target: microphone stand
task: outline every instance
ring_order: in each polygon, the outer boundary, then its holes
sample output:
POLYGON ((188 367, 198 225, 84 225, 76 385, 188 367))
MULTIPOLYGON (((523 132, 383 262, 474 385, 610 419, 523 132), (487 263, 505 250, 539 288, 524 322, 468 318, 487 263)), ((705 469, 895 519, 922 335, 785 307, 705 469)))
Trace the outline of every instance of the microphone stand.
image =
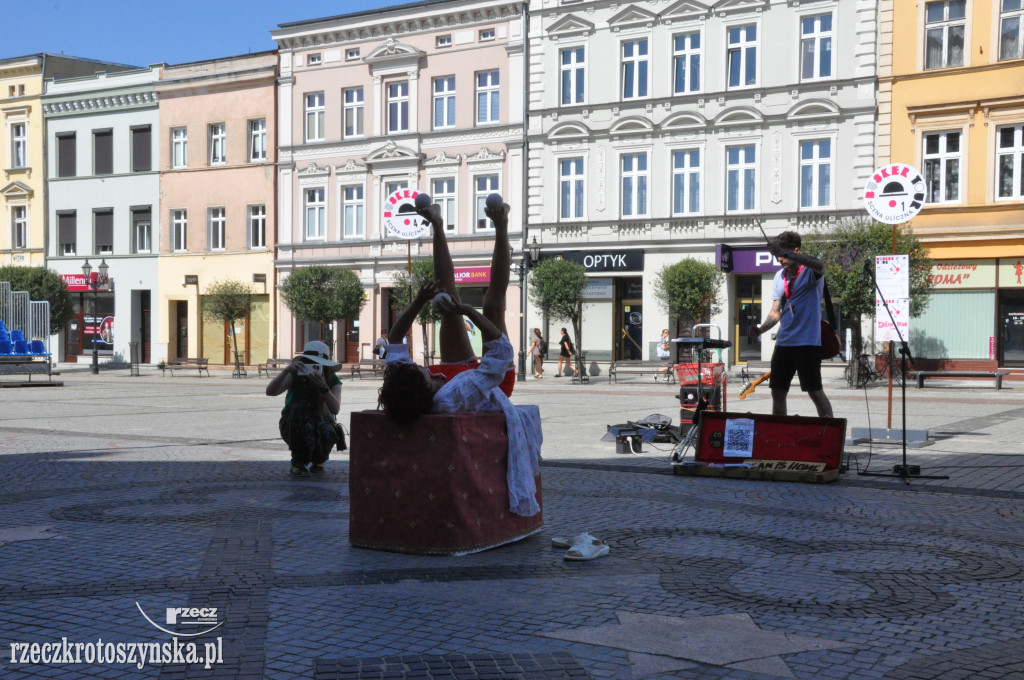
POLYGON ((881 300, 899 338, 901 361, 901 371, 903 378, 901 382, 902 438, 902 464, 894 466, 893 473, 883 473, 859 472, 858 476, 894 477, 902 479, 906 485, 910 485, 910 477, 912 476, 922 479, 949 479, 949 476, 920 476, 920 466, 908 466, 907 461, 906 396, 906 385, 908 378, 908 361, 913 367, 913 360, 908 342, 904 337, 880 288, 874 275, 867 266, 865 270, 871 277, 880 300, 881 300))

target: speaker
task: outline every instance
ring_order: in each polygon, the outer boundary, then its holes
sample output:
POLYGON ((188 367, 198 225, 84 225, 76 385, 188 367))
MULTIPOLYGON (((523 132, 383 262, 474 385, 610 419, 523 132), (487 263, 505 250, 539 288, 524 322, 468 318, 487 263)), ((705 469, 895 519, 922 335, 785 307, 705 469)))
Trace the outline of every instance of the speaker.
MULTIPOLYGON (((698 389, 696 385, 690 385, 688 386, 682 386, 678 397, 681 407, 688 406, 695 409, 698 399, 698 389)), ((721 401, 721 390, 716 386, 700 386, 700 397, 706 399, 710 408, 719 408, 721 401)))

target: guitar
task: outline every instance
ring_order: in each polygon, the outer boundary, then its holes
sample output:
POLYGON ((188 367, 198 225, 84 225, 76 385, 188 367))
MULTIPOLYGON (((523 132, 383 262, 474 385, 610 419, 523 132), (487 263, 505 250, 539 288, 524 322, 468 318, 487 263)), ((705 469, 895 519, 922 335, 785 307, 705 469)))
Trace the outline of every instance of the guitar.
POLYGON ((739 395, 739 399, 745 399, 745 397, 754 392, 755 388, 771 376, 771 372, 769 371, 754 381, 746 383, 743 389, 739 395))

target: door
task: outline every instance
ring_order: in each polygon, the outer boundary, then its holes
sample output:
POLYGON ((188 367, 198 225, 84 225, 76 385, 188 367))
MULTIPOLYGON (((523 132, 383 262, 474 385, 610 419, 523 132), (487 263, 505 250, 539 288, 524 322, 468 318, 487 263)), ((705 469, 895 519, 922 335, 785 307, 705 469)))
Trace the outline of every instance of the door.
POLYGON ((620 350, 618 359, 625 360, 643 360, 642 334, 643 316, 642 300, 622 300, 622 311, 620 315, 619 344, 620 350))
POLYGON ((1000 329, 999 366, 1024 366, 1024 291, 1000 291, 999 317, 1000 329))
POLYGON ((140 331, 139 336, 141 344, 141 353, 140 362, 144 364, 150 363, 151 359, 151 338, 150 333, 151 311, 150 304, 151 298, 151 294, 149 290, 142 290, 140 297, 140 331))
POLYGON ((750 327, 759 325, 761 320, 761 277, 737 275, 736 280, 736 299, 734 333, 734 345, 736 349, 735 363, 744 363, 761 360, 761 345, 759 340, 749 338, 748 331, 750 327))
POLYGON ((76 314, 68 320, 65 335, 65 361, 72 362, 76 362, 78 357, 81 353, 82 317, 81 314, 76 314))
POLYGON ((176 350, 176 358, 186 358, 188 355, 188 302, 184 300, 178 300, 176 304, 175 322, 176 350))

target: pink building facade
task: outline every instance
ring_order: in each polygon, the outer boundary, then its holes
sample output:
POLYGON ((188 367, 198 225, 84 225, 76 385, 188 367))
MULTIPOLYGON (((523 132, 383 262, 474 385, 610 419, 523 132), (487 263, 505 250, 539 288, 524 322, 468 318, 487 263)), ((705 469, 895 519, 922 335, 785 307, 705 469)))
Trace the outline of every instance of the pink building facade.
MULTIPOLYGON (((479 304, 487 284, 494 229, 482 212, 483 198, 496 191, 511 205, 510 234, 516 262, 521 252, 522 221, 524 52, 522 3, 490 1, 440 1, 285 24, 273 32, 281 55, 278 83, 278 250, 275 264, 279 283, 298 268, 315 263, 352 269, 363 283, 366 302, 359 318, 325 327, 292 318, 287 308, 279 302, 279 357, 300 350, 309 339, 333 340, 335 356, 346 363, 369 358, 375 340, 399 312, 391 294, 396 278, 411 258, 432 254, 429 233, 410 241, 394 237, 383 227, 384 200, 396 190, 429 193, 444 211, 448 237, 464 301, 479 304)), ((508 326, 514 345, 518 345, 520 314, 518 279, 514 273, 508 296, 508 326)), ((417 354, 423 350, 418 332, 413 340, 417 354)))

